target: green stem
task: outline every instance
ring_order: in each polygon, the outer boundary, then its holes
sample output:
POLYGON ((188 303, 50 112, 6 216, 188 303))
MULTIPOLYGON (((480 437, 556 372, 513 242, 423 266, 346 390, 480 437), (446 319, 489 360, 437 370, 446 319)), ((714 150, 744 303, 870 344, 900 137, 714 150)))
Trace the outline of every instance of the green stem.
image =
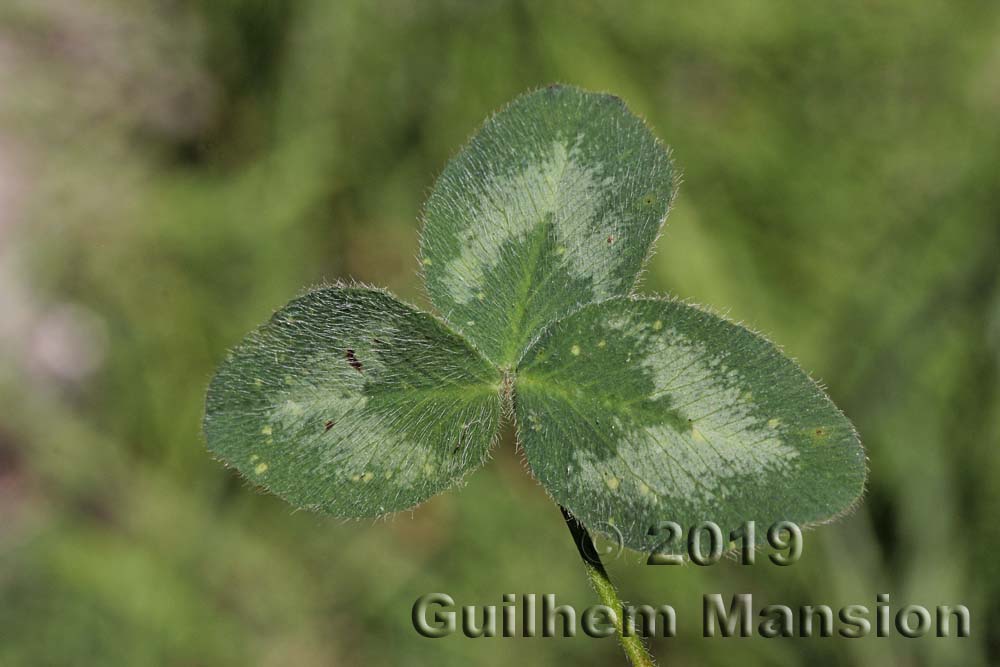
POLYGON ((592 538, 587 530, 570 512, 560 505, 560 509, 584 563, 585 569, 592 585, 603 603, 614 611, 616 632, 621 646, 634 667, 657 667, 636 632, 631 632, 626 636, 623 630, 623 605, 598 554, 592 538))

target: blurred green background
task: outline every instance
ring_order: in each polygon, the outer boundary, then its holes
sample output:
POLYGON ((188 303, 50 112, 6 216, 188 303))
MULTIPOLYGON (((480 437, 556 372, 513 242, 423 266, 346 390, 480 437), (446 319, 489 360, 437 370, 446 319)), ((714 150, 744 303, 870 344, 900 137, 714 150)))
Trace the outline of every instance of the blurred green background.
POLYGON ((1 0, 0 5, 0 655, 0 665, 624 665, 614 639, 424 639, 411 628, 410 605, 423 592, 446 591, 462 604, 499 604, 502 592, 552 592, 581 608, 595 601, 559 512, 526 473, 511 441, 467 485, 388 521, 347 523, 299 512, 251 488, 208 456, 200 432, 204 388, 225 350, 304 287, 345 277, 376 283, 424 306, 417 275, 418 212, 436 174, 490 111, 529 88, 556 81, 617 93, 671 146, 685 182, 642 285, 709 305, 768 334, 823 382, 863 435, 870 461, 869 491, 853 516, 806 534, 806 553, 796 566, 647 567, 631 556, 608 564, 626 599, 676 606, 679 636, 652 644, 662 665, 986 665, 1000 656, 1000 416, 1000 4, 910 1, 658 3, 472 2, 1 0), (875 604, 875 593, 889 592, 895 605, 963 603, 973 612, 969 639, 702 639, 701 595, 755 592, 755 603, 875 604))

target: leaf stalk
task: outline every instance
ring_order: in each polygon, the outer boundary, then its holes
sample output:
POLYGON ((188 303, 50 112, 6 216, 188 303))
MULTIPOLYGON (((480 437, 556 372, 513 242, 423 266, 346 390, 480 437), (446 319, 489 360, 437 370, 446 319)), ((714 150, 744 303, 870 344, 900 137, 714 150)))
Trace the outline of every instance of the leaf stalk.
POLYGON ((638 635, 633 632, 626 635, 623 629, 623 605, 606 569, 601 560, 589 531, 561 504, 560 509, 583 562, 585 570, 592 586, 600 598, 603 604, 614 610, 614 621, 618 640, 633 667, 656 667, 655 663, 638 635))

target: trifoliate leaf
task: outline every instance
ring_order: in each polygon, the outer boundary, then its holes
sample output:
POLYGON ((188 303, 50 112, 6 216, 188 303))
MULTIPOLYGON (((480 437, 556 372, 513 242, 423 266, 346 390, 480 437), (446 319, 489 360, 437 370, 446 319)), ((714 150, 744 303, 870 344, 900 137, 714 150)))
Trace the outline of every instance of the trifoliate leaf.
POLYGON ((585 307, 549 328, 527 352, 517 372, 514 401, 519 435, 531 470, 553 498, 592 529, 611 534, 619 530, 627 547, 642 550, 652 549, 658 540, 648 532, 661 521, 673 521, 685 528, 713 520, 727 533, 752 519, 765 528, 782 519, 806 525, 825 520, 849 509, 862 492, 866 469, 863 449, 851 424, 820 389, 793 361, 783 355, 772 343, 742 327, 691 306, 670 300, 618 298, 585 307))
POLYGON ((209 387, 204 427, 210 449, 253 481, 296 505, 343 517, 375 516, 410 507, 457 483, 462 476, 482 463, 499 428, 501 374, 437 319, 403 304, 384 292, 356 287, 319 289, 289 303, 235 348, 221 366, 209 387))
POLYGON ((511 368, 543 326, 589 302, 630 292, 665 217, 674 192, 674 173, 666 150, 638 117, 629 112, 619 98, 564 86, 553 86, 522 96, 491 118, 442 172, 425 207, 421 253, 429 297, 447 320, 499 366, 511 368))

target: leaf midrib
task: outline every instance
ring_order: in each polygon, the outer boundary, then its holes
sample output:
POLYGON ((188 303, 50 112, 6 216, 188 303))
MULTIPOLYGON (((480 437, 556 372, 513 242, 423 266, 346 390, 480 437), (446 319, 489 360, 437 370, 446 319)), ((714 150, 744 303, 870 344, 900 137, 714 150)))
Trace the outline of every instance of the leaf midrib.
POLYGON ((386 395, 403 394, 407 395, 420 394, 434 394, 442 396, 448 396, 456 394, 477 397, 482 394, 493 393, 498 395, 502 387, 502 377, 497 384, 480 383, 470 384, 451 384, 443 386, 409 387, 396 386, 392 387, 377 387, 379 395, 386 395))
POLYGON ((510 332, 505 349, 501 356, 503 365, 514 364, 523 350, 523 328, 528 302, 528 293, 532 285, 532 278, 537 270, 538 263, 541 258, 541 253, 546 238, 545 215, 554 212, 558 198, 569 162, 569 152, 561 164, 559 175, 546 203, 542 208, 540 219, 536 221, 531 236, 531 244, 528 258, 524 265, 525 270, 517 286, 514 312, 510 322, 510 332))

